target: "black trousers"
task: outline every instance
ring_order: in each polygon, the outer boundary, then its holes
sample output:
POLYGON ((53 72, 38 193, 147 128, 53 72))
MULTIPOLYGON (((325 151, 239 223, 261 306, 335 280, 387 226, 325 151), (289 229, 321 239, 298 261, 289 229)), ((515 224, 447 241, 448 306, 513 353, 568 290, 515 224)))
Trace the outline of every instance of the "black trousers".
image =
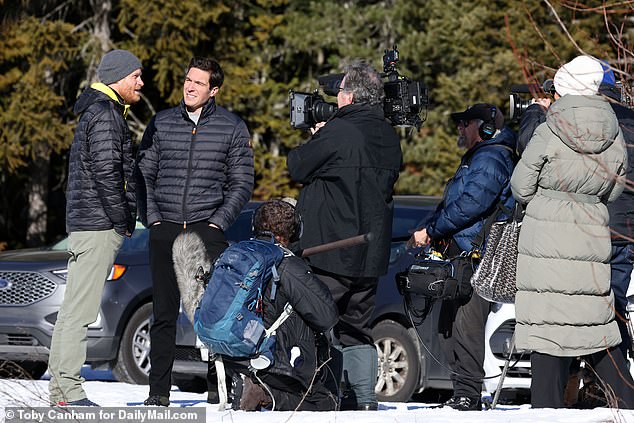
POLYGON ((313 273, 327 286, 338 308, 339 320, 334 329, 335 337, 343 347, 359 345, 373 345, 374 343, 371 331, 371 318, 374 311, 378 277, 347 277, 327 272, 316 268, 312 268, 313 273))
POLYGON ((227 246, 224 234, 221 230, 210 227, 204 222, 188 224, 186 229, 180 224, 164 222, 150 227, 150 241, 149 245, 150 263, 153 285, 153 322, 150 329, 150 336, 151 344, 150 357, 151 367, 149 377, 150 395, 169 396, 171 385, 171 375, 175 353, 176 326, 180 305, 180 294, 177 283, 172 256, 172 248, 175 238, 185 230, 196 232, 202 238, 212 262, 227 246))
POLYGON ((440 345, 453 372, 451 376, 454 389, 454 396, 459 397, 481 398, 482 384, 485 373, 483 368, 485 351, 485 326, 492 304, 474 293, 467 302, 456 300, 446 300, 442 302, 439 321, 439 333, 440 345))
MULTIPOLYGON (((338 402, 335 396, 327 389, 319 378, 316 378, 309 392, 299 383, 286 376, 266 372, 260 375, 260 379, 265 383, 268 389, 275 399, 275 411, 290 411, 294 410, 303 411, 332 411, 337 409, 338 402)), ((254 380, 254 382, 259 383, 259 381, 254 380)))
MULTIPOLYGON (((257 371, 257 379, 249 368, 249 361, 233 360, 225 358, 224 361, 227 373, 228 389, 232 396, 237 394, 231 380, 239 378, 243 375, 250 378, 253 383, 257 384, 264 383, 264 389, 268 396, 272 395, 275 401, 275 411, 333 411, 337 409, 338 402, 336 396, 324 385, 324 378, 319 375, 314 379, 308 392, 306 387, 296 379, 289 376, 272 372, 268 369, 257 371)), ((233 398, 230 400, 239 402, 241 398, 233 398)), ((273 404, 267 408, 271 409, 273 404)), ((245 393, 240 391, 240 395, 245 393)))
MULTIPOLYGON (((531 354, 531 404, 533 408, 564 408, 564 391, 568 378, 570 365, 572 358, 568 357, 560 357, 535 352, 531 354)), ((627 366, 625 360, 618 347, 613 347, 585 357, 587 364, 591 366, 597 374, 599 381, 608 385, 614 392, 619 408, 634 409, 634 382, 627 366)))

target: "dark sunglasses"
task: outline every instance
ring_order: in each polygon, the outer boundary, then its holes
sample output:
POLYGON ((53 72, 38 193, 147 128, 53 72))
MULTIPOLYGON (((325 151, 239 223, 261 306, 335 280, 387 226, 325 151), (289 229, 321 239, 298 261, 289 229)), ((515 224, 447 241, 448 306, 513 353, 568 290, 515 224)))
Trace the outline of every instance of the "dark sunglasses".
POLYGON ((464 128, 468 127, 472 121, 473 120, 460 120, 457 125, 458 126, 462 126, 464 128))

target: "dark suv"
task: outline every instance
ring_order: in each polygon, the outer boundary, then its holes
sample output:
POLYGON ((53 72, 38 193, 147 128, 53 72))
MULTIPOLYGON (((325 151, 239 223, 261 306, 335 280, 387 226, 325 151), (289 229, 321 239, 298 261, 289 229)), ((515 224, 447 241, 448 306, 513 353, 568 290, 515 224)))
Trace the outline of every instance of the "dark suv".
MULTIPOLYGON (((46 370, 51 338, 58 311, 64 297, 68 258, 66 238, 51 247, 39 249, 24 249, 0 253, 0 376, 14 376, 22 372, 28 377, 39 379, 46 370)), ((149 351, 150 347, 149 330, 152 313, 152 284, 150 276, 148 246, 149 231, 138 223, 132 237, 125 239, 104 289, 98 319, 87 328, 87 362, 94 368, 110 368, 117 379, 127 383, 147 384, 149 368, 149 351)), ((251 214, 257 203, 249 203, 231 228, 226 233, 227 239, 232 242, 250 238, 251 214)), ((180 322, 189 328, 178 327, 179 343, 183 338, 182 334, 191 332, 191 326, 186 320, 180 322)), ((184 366, 180 366, 180 360, 184 356, 180 353, 174 366, 187 368, 187 356, 184 366)), ((191 350, 190 345, 177 345, 178 352, 191 350)))
MULTIPOLYGON (((435 208, 440 199, 434 197, 414 196, 396 196, 389 271, 379 280, 376 308, 373 318, 373 333, 379 354, 379 370, 376 391, 380 401, 396 402, 409 400, 413 394, 428 388, 451 389, 450 374, 437 340, 438 307, 433 307, 429 316, 417 327, 413 324, 417 319, 408 315, 395 285, 395 274, 407 268, 413 259, 412 252, 406 250, 405 243, 413 229, 419 227, 435 208)), ((64 240, 50 248, 12 251, 0 253, 0 376, 7 373, 7 362, 14 361, 23 367, 31 377, 38 378, 45 372, 52 331, 64 291, 67 260, 66 244, 64 240)), ((98 320, 89 326, 87 362, 96 368, 111 368, 117 380, 146 385, 149 368, 149 330, 152 312, 151 285, 148 255, 148 231, 139 225, 132 238, 126 239, 105 287, 98 320)), ((173 370, 173 382, 182 390, 204 391, 208 388, 204 378, 208 363, 202 362, 193 327, 182 312, 177 324, 176 357, 173 370)), ((512 304, 494 308, 487 323, 485 372, 489 378, 483 383, 490 392, 497 388, 497 378, 514 329, 514 310, 512 304)), ((249 238, 251 234, 251 216, 258 203, 249 203, 226 235, 230 243, 249 238)), ((505 381, 505 387, 527 388, 531 382, 528 357, 518 357, 518 362, 505 381)))

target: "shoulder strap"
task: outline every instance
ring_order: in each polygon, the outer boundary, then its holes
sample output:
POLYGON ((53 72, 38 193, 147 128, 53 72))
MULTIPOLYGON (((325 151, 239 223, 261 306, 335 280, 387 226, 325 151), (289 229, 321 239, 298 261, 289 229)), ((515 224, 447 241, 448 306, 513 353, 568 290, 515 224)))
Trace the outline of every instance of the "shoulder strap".
POLYGON ((472 244, 473 250, 481 250, 486 238, 486 234, 490 231, 491 227, 496 220, 501 211, 508 216, 513 217, 513 211, 507 207, 499 200, 494 210, 487 218, 484 223, 480 232, 476 235, 471 244, 472 244))

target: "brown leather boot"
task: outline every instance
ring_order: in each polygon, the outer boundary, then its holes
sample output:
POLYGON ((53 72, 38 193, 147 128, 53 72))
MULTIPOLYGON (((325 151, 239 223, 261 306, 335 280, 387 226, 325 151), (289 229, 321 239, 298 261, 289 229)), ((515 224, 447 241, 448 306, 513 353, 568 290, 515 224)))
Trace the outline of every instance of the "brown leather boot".
POLYGON ((259 411, 262 407, 271 403, 271 400, 269 396, 261 386, 252 382, 251 378, 247 377, 244 380, 242 394, 240 400, 240 410, 247 411, 259 411))

